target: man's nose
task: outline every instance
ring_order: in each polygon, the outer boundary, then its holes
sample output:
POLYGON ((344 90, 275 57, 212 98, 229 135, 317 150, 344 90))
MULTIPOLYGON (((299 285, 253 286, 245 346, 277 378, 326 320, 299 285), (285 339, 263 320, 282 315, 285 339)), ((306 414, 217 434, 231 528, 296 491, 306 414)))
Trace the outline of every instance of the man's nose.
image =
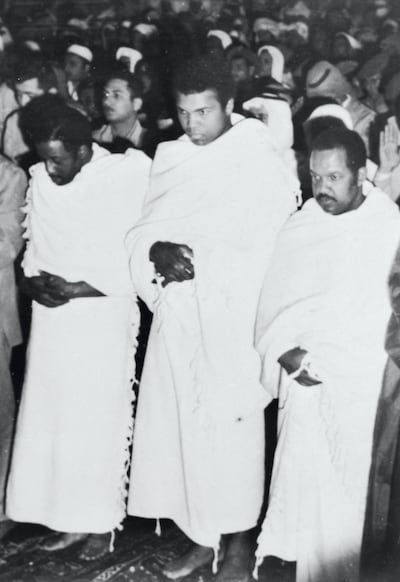
POLYGON ((318 191, 321 192, 325 192, 330 190, 330 183, 328 179, 328 178, 321 177, 318 184, 318 191))
POLYGON ((45 165, 46 170, 49 175, 52 175, 54 172, 55 166, 54 162, 50 160, 46 160, 45 165))
POLYGON ((190 130, 195 129, 198 125, 198 119, 196 115, 192 114, 190 115, 188 115, 187 122, 187 126, 190 130))

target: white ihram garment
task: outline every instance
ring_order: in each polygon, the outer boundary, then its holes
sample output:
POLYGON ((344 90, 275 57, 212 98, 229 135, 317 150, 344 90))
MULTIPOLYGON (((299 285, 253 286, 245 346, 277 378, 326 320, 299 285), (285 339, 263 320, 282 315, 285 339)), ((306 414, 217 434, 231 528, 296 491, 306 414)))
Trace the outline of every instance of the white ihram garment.
POLYGON ((34 302, 25 380, 17 427, 14 452, 8 488, 7 513, 13 520, 43 524, 59 531, 104 533, 118 527, 126 513, 124 500, 131 433, 135 343, 139 318, 134 290, 130 281, 127 256, 124 241, 127 232, 140 217, 149 174, 150 161, 140 152, 131 150, 127 155, 112 155, 96 146, 93 158, 69 184, 60 187, 51 182, 42 163, 33 168, 26 220, 28 244, 23 264, 26 275, 32 276, 43 270, 59 275, 69 281, 85 281, 107 296, 75 299, 60 307, 48 308, 34 302))
POLYGON ((256 524, 263 496, 264 444, 263 411, 266 395, 259 383, 260 363, 253 346, 255 313, 263 276, 279 230, 295 207, 295 192, 297 185, 274 150, 268 129, 258 120, 242 120, 216 140, 205 146, 195 146, 186 137, 159 146, 153 165, 150 189, 142 220, 131 232, 129 245, 132 250, 131 268, 135 287, 155 313, 142 378, 136 419, 128 513, 144 517, 173 519, 190 538, 201 545, 217 547, 220 534, 247 530, 256 524), (154 268, 148 257, 149 249, 156 240, 187 244, 194 252, 195 279, 189 282, 169 284, 165 289, 153 284, 154 268))
POLYGON ((278 445, 275 458, 268 510, 258 542, 257 556, 260 562, 264 556, 273 555, 288 561, 297 561, 297 582, 354 582, 358 580, 359 560, 375 414, 386 357, 384 349, 385 332, 390 313, 387 281, 400 236, 400 215, 396 206, 379 189, 372 189, 359 209, 335 216, 325 213, 313 199, 308 201, 302 210, 290 219, 279 237, 261 296, 257 321, 257 348, 263 360, 263 384, 273 397, 279 397, 278 445), (282 354, 298 345, 308 351, 312 366, 322 380, 322 384, 306 388, 287 377, 276 361, 282 354))

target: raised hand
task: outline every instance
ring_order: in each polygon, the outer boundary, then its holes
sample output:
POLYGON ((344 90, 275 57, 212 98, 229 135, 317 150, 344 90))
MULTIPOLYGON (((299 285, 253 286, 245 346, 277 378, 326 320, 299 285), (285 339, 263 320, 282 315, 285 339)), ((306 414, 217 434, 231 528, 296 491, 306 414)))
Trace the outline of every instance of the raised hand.
POLYGON ((388 121, 380 135, 379 151, 380 163, 379 169, 385 172, 391 172, 400 162, 399 146, 400 140, 400 132, 396 121, 394 117, 390 117, 388 121))

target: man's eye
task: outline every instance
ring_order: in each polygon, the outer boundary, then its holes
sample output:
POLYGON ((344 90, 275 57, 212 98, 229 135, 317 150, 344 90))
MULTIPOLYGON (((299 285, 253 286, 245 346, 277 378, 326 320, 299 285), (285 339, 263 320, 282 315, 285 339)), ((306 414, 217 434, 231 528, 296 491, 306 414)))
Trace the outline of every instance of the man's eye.
POLYGON ((337 180, 337 176, 336 175, 332 175, 330 178, 332 182, 335 182, 337 180))

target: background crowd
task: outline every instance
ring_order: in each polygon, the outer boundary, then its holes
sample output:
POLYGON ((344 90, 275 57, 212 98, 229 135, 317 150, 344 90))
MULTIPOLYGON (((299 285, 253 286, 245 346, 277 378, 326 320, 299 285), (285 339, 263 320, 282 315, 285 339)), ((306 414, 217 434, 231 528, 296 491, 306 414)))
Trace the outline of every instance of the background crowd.
POLYGON ((395 200, 399 192, 393 172, 398 163, 397 146, 397 123, 400 107, 400 6, 389 0, 370 0, 366 2, 346 0, 252 0, 157 0, 98 2, 64 2, 55 0, 35 3, 5 3, 0 40, 0 109, 1 151, 8 158, 26 168, 32 163, 28 139, 21 134, 19 115, 14 113, 37 95, 51 93, 71 102, 88 116, 94 131, 94 138, 115 152, 120 152, 133 145, 153 157, 158 142, 176 138, 181 134, 171 92, 171 73, 183 58, 205 53, 221 55, 229 61, 236 88, 235 112, 261 117, 263 113, 257 103, 249 107, 248 100, 257 96, 272 96, 289 103, 291 119, 279 108, 263 116, 282 138, 283 127, 289 126, 288 147, 294 145, 304 200, 311 194, 307 169, 307 143, 321 129, 341 124, 358 132, 366 143, 371 165, 369 176, 395 200), (336 107, 312 113, 322 105, 341 105, 336 107))

